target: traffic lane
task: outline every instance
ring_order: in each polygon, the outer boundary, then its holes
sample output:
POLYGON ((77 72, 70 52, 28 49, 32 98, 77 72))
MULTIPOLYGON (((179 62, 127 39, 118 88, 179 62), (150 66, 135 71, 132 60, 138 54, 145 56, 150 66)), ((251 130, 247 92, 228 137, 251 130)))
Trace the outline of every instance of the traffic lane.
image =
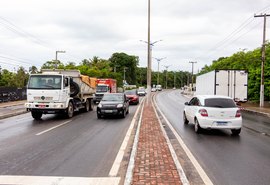
POLYGON ((270 121, 269 117, 260 115, 258 114, 251 113, 243 111, 242 112, 243 122, 243 126, 247 128, 252 130, 261 134, 270 136, 270 121))
POLYGON ((132 119, 136 109, 139 106, 130 106, 130 114, 124 119, 119 118, 105 119, 98 120, 96 117, 96 110, 88 113, 79 114, 72 118, 72 121, 65 125, 38 136, 34 134, 36 131, 26 137, 7 140, 5 143, 1 142, 0 165, 0 175, 10 175, 61 176, 74 176, 83 177, 108 176, 110 170, 121 144, 132 119))
POLYGON ((181 96, 179 92, 170 91, 157 94, 157 101, 158 105, 165 114, 167 118, 172 124, 191 151, 208 175, 215 184, 225 185, 232 184, 246 185, 259 184, 268 184, 270 180, 269 174, 270 170, 270 159, 269 161, 270 148, 269 144, 270 138, 253 131, 249 129, 243 128, 239 137, 232 136, 230 131, 226 130, 206 130, 201 134, 196 134, 194 131, 194 125, 190 124, 186 125, 183 124, 182 114, 183 110, 183 105, 186 100, 184 97, 178 97, 181 96))

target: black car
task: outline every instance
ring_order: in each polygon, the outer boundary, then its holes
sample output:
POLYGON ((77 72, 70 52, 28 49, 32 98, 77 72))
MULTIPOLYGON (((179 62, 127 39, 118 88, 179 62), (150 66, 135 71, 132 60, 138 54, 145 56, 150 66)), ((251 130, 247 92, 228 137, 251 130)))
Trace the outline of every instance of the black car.
POLYGON ((124 93, 107 93, 109 94, 104 94, 104 95, 97 107, 97 117, 99 120, 102 116, 113 115, 119 115, 123 118, 124 118, 127 116, 125 115, 129 113, 129 100, 124 93))

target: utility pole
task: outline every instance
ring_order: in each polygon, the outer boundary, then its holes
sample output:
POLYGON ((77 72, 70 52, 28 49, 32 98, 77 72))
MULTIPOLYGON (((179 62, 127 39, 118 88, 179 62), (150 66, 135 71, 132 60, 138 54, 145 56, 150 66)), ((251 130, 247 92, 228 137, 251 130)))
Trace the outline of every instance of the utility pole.
POLYGON ((266 34, 266 17, 269 16, 270 16, 270 14, 266 14, 256 15, 255 13, 254 17, 256 18, 257 17, 262 17, 264 18, 263 35, 262 53, 262 55, 261 60, 262 58, 261 67, 261 79, 260 96, 260 107, 264 107, 264 71, 265 55, 265 46, 266 40, 265 42, 266 34))
POLYGON ((162 60, 166 58, 167 57, 162 58, 153 58, 157 60, 158 64, 158 72, 157 85, 159 85, 159 65, 162 60))
POLYGON ((126 83, 126 78, 125 74, 127 67, 124 67, 123 69, 124 73, 123 82, 124 86, 126 83))
POLYGON ((57 65, 58 57, 58 53, 65 53, 65 51, 56 51, 55 62, 55 67, 57 70, 57 65))
POLYGON ((174 72, 174 88, 176 88, 176 72, 174 72))
POLYGON ((192 70, 191 83, 192 83, 191 87, 191 91, 193 91, 193 75, 194 63, 198 63, 196 62, 192 61, 188 62, 192 64, 192 70))
POLYGON ((166 86, 165 84, 166 88, 167 90, 167 86, 168 72, 168 68, 171 66, 169 65, 163 67, 167 68, 166 69, 166 86))

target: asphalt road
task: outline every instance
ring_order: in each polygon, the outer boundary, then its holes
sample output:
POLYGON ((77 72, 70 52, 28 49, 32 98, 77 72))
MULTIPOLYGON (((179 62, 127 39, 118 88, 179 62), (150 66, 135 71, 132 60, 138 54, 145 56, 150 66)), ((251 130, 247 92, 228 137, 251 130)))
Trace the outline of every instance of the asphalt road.
POLYGON ((97 119, 96 115, 96 111, 91 111, 87 113, 81 113, 77 114, 71 119, 66 119, 62 117, 54 115, 43 115, 42 120, 37 121, 32 118, 30 113, 20 115, 0 120, 0 175, 52 176, 83 177, 108 177, 111 168, 138 106, 130 106, 130 112, 125 119, 119 118, 101 119, 97 119))
POLYGON ((257 184, 264 185, 268 185, 270 181, 270 144, 270 133, 268 136, 270 125, 270 120, 266 118, 257 115, 243 114, 243 127, 240 136, 231 136, 231 132, 226 130, 207 130, 200 134, 199 135, 194 132, 194 124, 184 125, 182 119, 184 104, 188 99, 180 94, 180 90, 174 90, 170 91, 163 91, 157 94, 156 99, 159 107, 176 130, 210 178, 213 183, 219 185, 252 185, 257 184))

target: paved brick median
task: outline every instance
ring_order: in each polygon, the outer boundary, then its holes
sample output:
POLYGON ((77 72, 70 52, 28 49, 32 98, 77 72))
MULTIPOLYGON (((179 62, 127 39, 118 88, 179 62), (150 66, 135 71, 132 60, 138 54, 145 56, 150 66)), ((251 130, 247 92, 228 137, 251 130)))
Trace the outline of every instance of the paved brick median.
POLYGON ((132 184, 140 185, 145 184, 153 185, 151 184, 164 185, 175 184, 180 185, 182 184, 168 146, 167 145, 158 121, 153 108, 151 104, 147 105, 145 103, 140 131, 137 152, 135 160, 135 165, 133 173, 133 180, 132 184))

